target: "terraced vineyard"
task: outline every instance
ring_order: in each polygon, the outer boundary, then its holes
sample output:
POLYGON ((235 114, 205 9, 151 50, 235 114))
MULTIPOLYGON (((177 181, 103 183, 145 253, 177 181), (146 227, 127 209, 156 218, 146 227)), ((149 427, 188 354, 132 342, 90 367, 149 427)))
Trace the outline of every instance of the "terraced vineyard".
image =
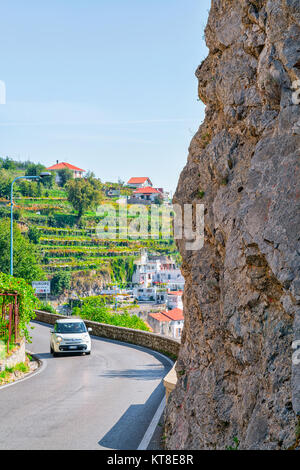
MULTIPOLYGON (((43 190, 39 197, 21 197, 16 187, 15 204, 14 212, 16 221, 18 220, 25 231, 34 226, 37 230, 39 239, 38 244, 41 255, 41 265, 49 280, 59 271, 66 271, 79 274, 93 271, 95 276, 105 274, 114 282, 130 282, 133 268, 133 262, 140 254, 142 248, 146 248, 149 252, 156 253, 178 255, 174 241, 170 236, 169 226, 159 228, 154 239, 147 236, 141 239, 131 226, 129 237, 121 240, 117 235, 125 229, 123 220, 123 226, 117 226, 115 237, 107 239, 107 235, 114 226, 114 221, 105 214, 99 215, 93 211, 86 212, 78 225, 77 214, 68 201, 65 191, 59 189, 43 190), (99 229, 99 226, 106 215, 106 221, 99 229)), ((128 206, 130 214, 127 221, 129 226, 137 219, 138 215, 134 213, 134 207, 128 206)), ((150 228, 150 213, 148 207, 143 220, 144 227, 150 228)), ((6 200, 1 200, 4 204, 1 209, 1 215, 8 216, 10 211, 6 200)), ((102 200, 102 205, 108 204, 118 210, 118 204, 111 199, 102 200)), ((161 217, 162 208, 151 220, 153 224, 158 224, 161 217)))
POLYGON ((78 230, 66 229, 55 229, 43 226, 37 226, 41 234, 40 241, 40 248, 43 255, 43 268, 48 275, 52 274, 59 270, 78 271, 110 269, 113 265, 112 260, 118 262, 137 258, 140 254, 141 248, 146 248, 151 252, 156 252, 168 254, 176 251, 173 240, 121 240, 117 239, 111 240, 96 238, 96 229, 91 228, 78 230))

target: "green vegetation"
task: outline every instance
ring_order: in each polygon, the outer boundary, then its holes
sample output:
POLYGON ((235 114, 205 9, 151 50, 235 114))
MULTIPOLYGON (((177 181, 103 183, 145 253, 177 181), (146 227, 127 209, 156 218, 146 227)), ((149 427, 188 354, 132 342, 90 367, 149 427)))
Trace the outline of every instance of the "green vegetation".
POLYGON ((111 260, 110 265, 111 265, 113 282, 114 281, 119 284, 125 283, 130 283, 131 281, 134 270, 134 260, 135 258, 131 256, 127 256, 129 257, 117 257, 111 260))
POLYGON ((59 177, 59 185, 62 187, 64 187, 73 177, 72 171, 70 169, 66 168, 59 170, 57 173, 59 177))
MULTIPOLYGON (((45 279, 45 275, 40 266, 40 258, 35 246, 31 243, 29 239, 21 234, 21 231, 16 222, 14 224, 14 234, 13 238, 14 246, 14 273, 16 277, 22 278, 29 282, 36 280, 41 280, 45 279)), ((9 219, 0 220, 0 251, 1 255, 0 260, 0 271, 7 274, 9 273, 10 263, 10 223, 9 219)))
POLYGON ((31 243, 36 244, 38 244, 40 240, 40 233, 37 227, 33 226, 29 228, 28 233, 28 237, 31 243))
MULTIPOLYGON (((122 181, 103 183, 91 172, 86 172, 86 179, 69 179, 67 175, 57 186, 54 171, 49 177, 43 178, 40 182, 20 180, 14 185, 14 272, 17 277, 21 277, 29 282, 49 279, 54 293, 58 295, 70 287, 70 278, 88 275, 91 271, 94 278, 104 277, 106 281, 126 286, 131 280, 135 261, 140 255, 141 248, 145 248, 151 253, 171 255, 180 263, 180 255, 167 227, 160 228, 156 238, 137 237, 132 234, 123 239, 119 238, 119 232, 136 220, 138 214, 130 215, 127 221, 117 224, 115 238, 107 238, 106 230, 110 231, 113 221, 107 217, 103 231, 99 230, 99 225, 106 215, 95 212, 97 208, 109 203, 118 212, 119 205, 115 201, 119 198, 109 198, 106 194, 107 189, 117 189, 122 196, 131 196, 132 189, 124 187, 122 181)), ((17 176, 39 174, 46 169, 43 165, 30 162, 19 162, 6 158, 0 159, 0 272, 9 273, 10 233, 9 221, 10 215, 10 183, 17 176)), ((159 213, 154 218, 154 222, 163 219, 164 206, 159 206, 159 213)), ((146 226, 150 227, 149 207, 146 207, 146 226)))
POLYGON ((64 271, 60 271, 54 275, 52 279, 51 284, 52 293, 55 295, 59 295, 63 293, 64 291, 69 289, 71 284, 71 274, 68 272, 64 271))
POLYGON ((199 190, 196 195, 196 197, 199 197, 197 198, 202 199, 204 197, 205 193, 204 191, 200 190, 199 190))
POLYGON ((221 181, 221 185, 227 186, 226 185, 228 184, 229 178, 227 177, 223 178, 221 181))
POLYGON ((233 440, 233 445, 231 446, 229 446, 225 449, 228 450, 238 450, 239 446, 240 443, 238 438, 236 437, 234 437, 233 440))
POLYGON ((11 379, 15 372, 27 373, 31 370, 30 369, 27 363, 23 362, 17 364, 13 367, 6 367, 4 370, 0 372, 0 385, 11 381, 11 379))
POLYGON ((58 313, 55 309, 49 302, 41 301, 38 306, 38 309, 43 311, 46 312, 56 314, 58 313))
POLYGON ((130 315, 125 309, 125 312, 121 314, 111 312, 108 305, 112 300, 107 298, 103 296, 95 296, 81 299, 81 307, 74 307, 72 314, 80 317, 84 319, 117 326, 124 327, 146 331, 150 331, 146 324, 140 318, 135 315, 130 315))
MULTIPOLYGON (((23 279, 10 276, 0 272, 0 293, 11 292, 17 292, 18 296, 19 310, 19 328, 21 336, 24 336, 30 342, 30 337, 28 331, 28 325, 31 320, 35 318, 34 309, 38 307, 39 302, 35 295, 32 287, 23 279)), ((0 340, 6 344, 7 340, 7 328, 8 320, 1 317, 0 324, 0 340)), ((0 298, 0 311, 2 311, 2 306, 10 302, 12 299, 4 296, 0 298)))
POLYGON ((68 196, 68 200, 72 205, 75 210, 78 211, 78 220, 80 220, 84 212, 86 212, 90 209, 95 209, 100 203, 103 198, 103 194, 101 188, 101 183, 96 180, 95 178, 91 178, 87 180, 79 178, 77 179, 72 179, 67 183, 66 188, 68 196))
POLYGON ((10 190, 11 186, 12 178, 7 170, 3 169, 0 169, 0 197, 3 198, 8 198, 10 194, 10 190))

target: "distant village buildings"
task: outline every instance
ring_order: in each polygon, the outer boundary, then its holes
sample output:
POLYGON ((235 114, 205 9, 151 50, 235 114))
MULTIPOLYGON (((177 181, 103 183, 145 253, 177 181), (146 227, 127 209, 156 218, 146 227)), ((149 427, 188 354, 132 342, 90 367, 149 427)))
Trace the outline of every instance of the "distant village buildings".
POLYGON ((147 205, 155 203, 169 203, 169 193, 165 192, 163 188, 154 188, 152 183, 149 177, 133 177, 126 183, 126 187, 133 188, 132 196, 129 198, 128 203, 133 204, 143 204, 147 205))
POLYGON ((169 291, 167 294, 167 304, 168 308, 173 309, 183 309, 183 305, 182 300, 183 291, 169 291))
POLYGON ((184 286, 184 278, 179 267, 177 267, 173 259, 167 256, 149 256, 146 250, 142 251, 140 259, 135 262, 136 269, 133 275, 132 282, 135 284, 143 285, 143 287, 158 286, 161 284, 165 285, 168 290, 183 290, 184 286))
POLYGON ((184 323, 183 310, 176 308, 175 309, 164 311, 157 313, 149 313, 147 322, 152 329, 154 333, 164 335, 176 339, 181 339, 182 331, 184 323))
POLYGON ((146 250, 142 250, 140 259, 135 262, 135 270, 132 279, 134 285, 133 294, 135 299, 139 302, 143 303, 164 304, 168 309, 161 312, 148 314, 147 322, 154 332, 168 336, 176 339, 180 339, 184 322, 182 297, 184 285, 184 279, 179 268, 171 256, 163 256, 149 255, 146 250))

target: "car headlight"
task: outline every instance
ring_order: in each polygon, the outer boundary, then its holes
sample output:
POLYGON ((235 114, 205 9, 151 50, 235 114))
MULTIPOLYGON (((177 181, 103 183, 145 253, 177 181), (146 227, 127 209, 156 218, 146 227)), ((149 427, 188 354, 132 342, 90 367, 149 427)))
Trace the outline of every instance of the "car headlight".
POLYGON ((56 337, 56 341, 60 343, 62 341, 62 337, 58 336, 56 337))

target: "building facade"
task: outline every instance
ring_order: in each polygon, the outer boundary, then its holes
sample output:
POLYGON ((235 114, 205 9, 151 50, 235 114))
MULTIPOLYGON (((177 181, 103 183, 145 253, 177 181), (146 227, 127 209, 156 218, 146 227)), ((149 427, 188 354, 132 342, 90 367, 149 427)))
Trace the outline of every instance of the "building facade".
POLYGON ((173 309, 171 310, 164 311, 157 313, 149 313, 147 321, 154 333, 160 334, 175 339, 181 339, 182 332, 184 324, 184 318, 182 309, 173 309))

